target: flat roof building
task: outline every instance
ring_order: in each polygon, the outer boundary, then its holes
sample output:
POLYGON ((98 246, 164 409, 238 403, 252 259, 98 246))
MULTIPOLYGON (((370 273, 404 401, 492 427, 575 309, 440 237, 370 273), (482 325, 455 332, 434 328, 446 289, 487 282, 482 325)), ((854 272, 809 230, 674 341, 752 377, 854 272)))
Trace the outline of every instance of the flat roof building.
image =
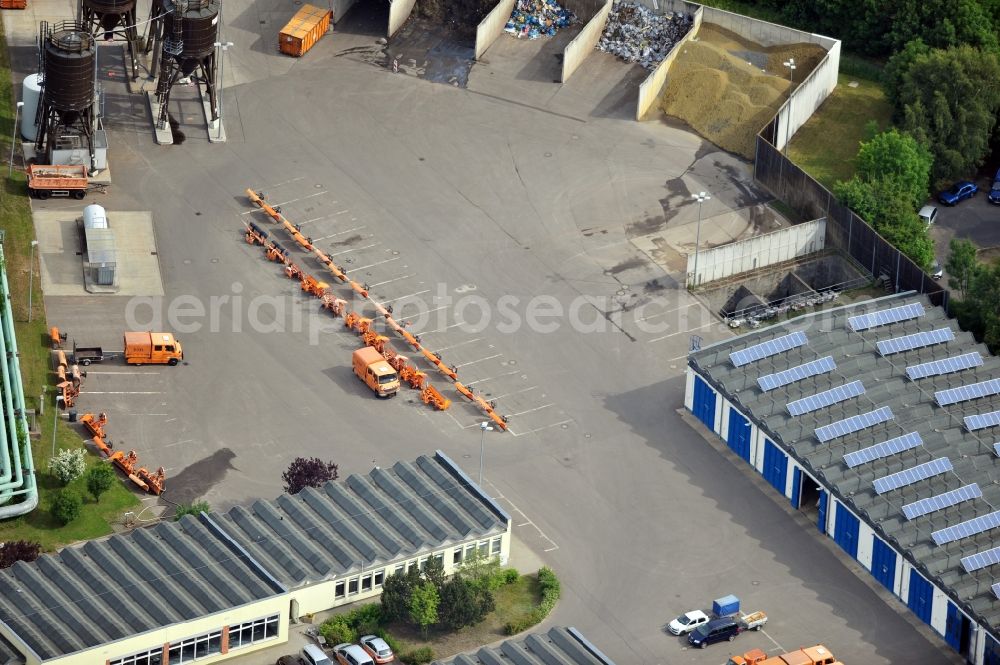
POLYGON ((575 628, 554 627, 543 633, 533 633, 505 641, 495 646, 485 646, 473 652, 458 655, 443 661, 434 661, 432 665, 499 665, 503 663, 516 663, 520 665, 615 665, 613 661, 596 648, 575 628))
POLYGON ((798 509, 814 511, 817 525, 972 663, 1000 664, 1000 481, 1000 361, 923 296, 901 294, 804 316, 694 351, 689 358, 685 405, 703 424, 725 440, 733 452, 753 466, 798 509))

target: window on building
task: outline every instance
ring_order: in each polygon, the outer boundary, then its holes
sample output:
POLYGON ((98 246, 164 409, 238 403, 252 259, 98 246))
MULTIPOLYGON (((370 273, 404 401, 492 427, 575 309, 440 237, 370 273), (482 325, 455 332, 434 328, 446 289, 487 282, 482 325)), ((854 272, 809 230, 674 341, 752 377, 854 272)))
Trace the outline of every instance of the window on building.
POLYGON ((277 637, 279 630, 279 615, 275 614, 271 616, 229 626, 229 649, 232 650, 277 637))
POLYGON ((491 555, 498 556, 501 554, 502 544, 502 537, 497 537, 492 540, 491 555))
POLYGON ((401 576, 404 572, 405 566, 404 564, 400 564, 396 566, 395 565, 394 574, 394 575, 401 576))
POLYGON ((335 598, 338 599, 345 597, 345 581, 338 581, 335 586, 335 598))
POLYGON ((463 549, 460 547, 454 549, 453 554, 453 565, 457 565, 461 563, 463 556, 462 558, 463 549))
POLYGON ((408 566, 407 571, 411 571, 417 568, 418 564, 419 563, 415 560, 408 562, 408 566))
POLYGON ((444 552, 434 553, 433 558, 437 560, 442 566, 443 568, 444 562, 444 552))
POLYGON ((367 574, 361 577, 361 591, 372 591, 372 574, 367 574))
POLYGON ((358 578, 354 578, 348 581, 348 595, 358 594, 358 578))
POLYGON ((466 546, 465 555, 466 559, 470 557, 475 553, 476 547, 475 543, 471 543, 466 546))
POLYGON ((424 570, 426 567, 426 562, 428 561, 428 557, 421 557, 419 560, 419 566, 420 570, 424 570))
POLYGON ((374 587, 380 587, 383 585, 385 572, 384 570, 379 570, 374 575, 374 587))
POLYGON ((188 638, 176 643, 171 644, 169 651, 169 661, 171 665, 180 665, 221 653, 221 630, 199 636, 188 638))
POLYGON ((110 660, 110 665, 161 665, 163 648, 162 645, 153 649, 116 659, 110 660))
POLYGON ((479 541, 478 546, 479 554, 484 558, 488 558, 489 554, 489 547, 490 541, 479 541))

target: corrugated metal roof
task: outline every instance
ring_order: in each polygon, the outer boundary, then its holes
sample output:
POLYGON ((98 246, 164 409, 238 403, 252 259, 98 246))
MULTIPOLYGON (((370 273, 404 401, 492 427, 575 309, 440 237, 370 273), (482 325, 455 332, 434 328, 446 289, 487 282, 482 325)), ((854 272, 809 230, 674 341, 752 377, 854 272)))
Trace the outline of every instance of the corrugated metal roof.
POLYGON ((920 295, 902 294, 798 318, 704 348, 690 357, 689 362, 738 408, 766 430, 765 434, 788 452, 862 518, 970 614, 986 626, 1000 626, 1000 602, 990 589, 1000 578, 1000 566, 993 565, 968 574, 961 565, 962 557, 1000 545, 1000 528, 938 546, 931 537, 932 532, 1000 509, 1000 460, 992 445, 1000 439, 998 426, 969 433, 962 423, 965 416, 1000 409, 1000 396, 990 395, 940 407, 934 392, 1000 378, 1000 361, 920 295), (794 331, 805 331, 809 343, 736 369, 730 360, 729 353, 794 331), (786 404, 842 384, 847 380, 861 380, 867 390, 863 395, 798 416, 788 415, 786 404), (761 391, 757 378, 831 355, 837 364, 833 371, 802 379, 768 392, 761 391), (848 317, 897 307, 910 303, 922 303, 926 311, 918 317, 854 333, 847 324, 848 317), (954 469, 878 494, 872 481, 942 457, 949 459, 954 469), (984 495, 907 519, 902 506, 966 486, 978 482, 984 495), (888 406, 894 418, 820 443, 815 429, 888 406), (910 381, 905 368, 979 350, 985 363, 910 381), (923 443, 849 468, 843 456, 913 432, 918 433, 923 443), (876 343, 949 327, 955 338, 883 356, 876 343))
POLYGON ((434 665, 616 665, 588 641, 574 628, 554 627, 544 633, 533 633, 520 638, 507 640, 496 646, 490 647, 483 647, 472 653, 458 655, 444 661, 434 661, 434 665))
POLYGON ((0 635, 0 665, 25 665, 25 659, 10 642, 0 635))
POLYGON ((283 593, 283 589, 255 564, 212 529, 208 518, 186 516, 180 523, 166 522, 47 554, 32 563, 19 562, 0 572, 0 619, 42 660, 62 656, 187 620, 194 619, 283 593))
POLYGON ((365 476, 352 475, 343 482, 332 482, 319 489, 307 488, 295 495, 283 495, 273 501, 257 501, 247 507, 235 507, 218 521, 245 550, 291 589, 338 576, 362 566, 366 569, 452 544, 506 531, 510 517, 484 494, 441 451, 432 456, 421 456, 413 462, 399 462, 389 469, 378 467, 365 476))
POLYGON ((107 228, 90 228, 85 230, 85 242, 87 253, 87 261, 90 263, 103 264, 114 264, 116 261, 116 243, 114 230, 107 228))

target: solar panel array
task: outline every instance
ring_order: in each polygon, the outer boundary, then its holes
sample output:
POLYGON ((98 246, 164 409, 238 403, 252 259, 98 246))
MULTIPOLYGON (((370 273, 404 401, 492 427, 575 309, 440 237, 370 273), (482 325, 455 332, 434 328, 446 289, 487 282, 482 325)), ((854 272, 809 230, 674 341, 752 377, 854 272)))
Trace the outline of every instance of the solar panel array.
POLYGON ((977 483, 973 483, 957 489, 907 504, 902 507, 903 512, 907 519, 911 520, 958 504, 964 501, 982 497, 982 492, 977 483))
POLYGON ((954 334, 951 329, 947 327, 930 331, 926 331, 881 341, 876 343, 879 353, 884 356, 929 346, 954 340, 954 334))
POLYGON ((971 415, 964 418, 964 422, 967 429, 971 432, 993 426, 1000 425, 1000 410, 987 413, 971 415))
POLYGON ((1000 547, 997 547, 962 558, 961 562, 967 573, 971 573, 988 566, 1000 563, 1000 547))
POLYGON ((876 410, 855 416, 815 429, 815 434, 821 442, 826 442, 839 437, 894 419, 894 415, 889 407, 882 407, 876 410))
POLYGON ((837 367, 831 355, 775 373, 766 375, 758 378, 758 383, 762 390, 766 392, 807 378, 832 371, 837 367))
POLYGON ((787 335, 780 337, 730 353, 730 360, 736 368, 807 344, 808 340, 803 332, 798 331, 787 335))
POLYGON ((976 367, 982 366, 984 362, 982 356, 979 352, 975 352, 907 367, 906 372, 909 379, 913 381, 923 378, 948 374, 976 367))
POLYGON ((911 432, 851 453, 845 454, 843 458, 849 469, 860 465, 914 448, 923 444, 923 440, 918 432, 911 432))
POLYGON ((935 392, 935 397, 939 405, 943 407, 953 404, 994 395, 1000 394, 1000 379, 991 379, 985 381, 956 388, 939 391, 935 392))
POLYGON ((936 544, 940 546, 958 540, 976 535, 1000 526, 1000 511, 996 511, 934 532, 931 535, 936 544))
POLYGON ((952 470, 952 465, 949 459, 944 456, 930 461, 878 479, 873 480, 873 487, 878 494, 882 494, 952 470))
POLYGON ((916 318, 924 314, 924 309, 922 303, 912 303, 902 306, 861 315, 848 318, 848 325, 853 331, 857 332, 898 322, 916 318))
POLYGON ((812 412, 820 409, 865 394, 865 389, 861 381, 854 381, 847 384, 788 403, 787 408, 790 415, 797 416, 812 412))

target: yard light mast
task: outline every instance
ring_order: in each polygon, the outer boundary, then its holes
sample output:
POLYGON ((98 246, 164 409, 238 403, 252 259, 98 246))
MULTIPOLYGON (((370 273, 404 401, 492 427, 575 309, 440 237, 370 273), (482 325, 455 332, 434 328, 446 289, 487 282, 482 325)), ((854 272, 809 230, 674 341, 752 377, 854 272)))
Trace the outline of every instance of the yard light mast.
POLYGON ((786 119, 786 127, 784 147, 785 154, 787 155, 788 147, 788 143, 790 139, 790 125, 792 121, 792 94, 794 86, 794 72, 796 67, 794 58, 788 58, 790 59, 782 64, 789 69, 789 80, 790 82, 788 100, 788 111, 786 119))

